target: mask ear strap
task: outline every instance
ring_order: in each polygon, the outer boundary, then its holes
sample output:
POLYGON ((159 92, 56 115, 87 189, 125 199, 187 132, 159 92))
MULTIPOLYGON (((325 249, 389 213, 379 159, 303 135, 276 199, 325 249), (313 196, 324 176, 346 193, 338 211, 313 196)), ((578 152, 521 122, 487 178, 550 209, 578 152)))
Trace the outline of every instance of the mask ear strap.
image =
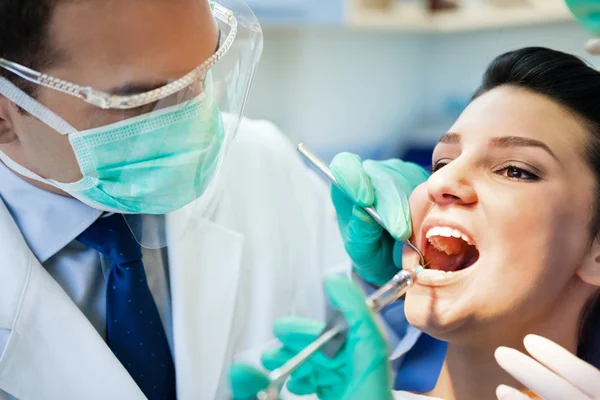
POLYGON ((9 169, 25 177, 42 183, 49 184, 55 186, 55 182, 48 180, 43 178, 31 171, 30 171, 14 161, 1 151, 0 154, 0 161, 6 165, 9 169))
POLYGON ((55 130, 61 134, 65 135, 78 132, 77 130, 64 120, 46 107, 31 97, 5 78, 0 77, 0 94, 20 107, 24 110, 55 130))

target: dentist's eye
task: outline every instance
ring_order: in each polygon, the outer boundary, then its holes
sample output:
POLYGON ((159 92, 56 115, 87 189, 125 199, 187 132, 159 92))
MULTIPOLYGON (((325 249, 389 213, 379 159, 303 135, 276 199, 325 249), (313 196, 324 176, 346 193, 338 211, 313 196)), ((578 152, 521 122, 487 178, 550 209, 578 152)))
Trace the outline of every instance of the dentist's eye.
POLYGON ((521 181, 539 181, 540 177, 535 174, 524 169, 519 167, 513 166, 506 166, 501 169, 495 172, 510 179, 521 181))

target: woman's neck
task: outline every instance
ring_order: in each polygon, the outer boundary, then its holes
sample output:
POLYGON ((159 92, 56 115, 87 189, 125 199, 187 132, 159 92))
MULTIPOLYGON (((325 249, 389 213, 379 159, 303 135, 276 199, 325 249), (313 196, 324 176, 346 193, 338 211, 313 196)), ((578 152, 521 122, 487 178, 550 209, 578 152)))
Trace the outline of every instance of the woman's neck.
POLYGON ((466 348, 455 345, 449 344, 445 361, 436 386, 429 395, 447 400, 478 399, 496 399, 495 392, 498 385, 505 384, 518 388, 521 386, 498 366, 494 358, 494 348, 487 351, 480 349, 466 348))
POLYGON ((526 354, 523 344, 523 338, 528 334, 536 334, 547 338, 557 343, 573 353, 576 353, 577 346, 581 309, 595 288, 590 287, 577 279, 573 284, 569 285, 565 293, 550 309, 543 318, 520 329, 515 329, 513 324, 502 324, 513 329, 503 330, 501 334, 498 330, 477 336, 489 338, 487 342, 470 345, 449 343, 445 361, 436 386, 430 395, 448 400, 479 399, 496 399, 495 390, 501 384, 509 385, 519 389, 524 389, 522 385, 505 372, 495 361, 494 352, 500 346, 512 347, 526 354))

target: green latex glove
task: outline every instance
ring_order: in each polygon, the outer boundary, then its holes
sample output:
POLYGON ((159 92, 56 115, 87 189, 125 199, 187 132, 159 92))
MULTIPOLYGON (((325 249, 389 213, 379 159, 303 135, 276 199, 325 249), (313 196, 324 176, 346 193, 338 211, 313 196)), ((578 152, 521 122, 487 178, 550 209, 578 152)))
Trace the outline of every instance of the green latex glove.
POLYGON ((600 1, 596 0, 565 0, 567 5, 572 13, 575 17, 578 23, 580 23, 587 31, 596 36, 600 36, 600 1))
POLYGON ((229 375, 230 383, 234 400, 250 400, 255 399, 258 393, 268 387, 270 382, 268 377, 260 371, 250 366, 243 364, 235 364, 231 369, 229 375))
MULTIPOLYGON (((298 395, 316 394, 322 400, 388 400, 393 398, 391 390, 392 386, 391 371, 388 360, 389 352, 386 342, 365 302, 365 297, 359 288, 345 277, 334 276, 326 281, 326 292, 333 306, 341 310, 347 320, 349 327, 347 343, 334 359, 330 359, 318 352, 293 373, 287 385, 289 391, 298 395)), ((275 334, 282 343, 283 347, 265 353, 262 359, 264 366, 271 370, 278 368, 316 338, 325 325, 313 321, 292 317, 279 321, 275 327, 275 334)))
POLYGON ((394 276, 401 266, 402 241, 410 237, 412 229, 408 199, 413 190, 428 178, 427 172, 418 165, 395 159, 384 161, 362 161, 356 154, 340 153, 331 162, 331 169, 343 191, 334 186, 332 188, 332 197, 338 216, 338 222, 346 250, 353 262, 354 268, 365 281, 381 286, 394 276), (375 206, 389 232, 385 231, 378 223, 359 206, 375 206))

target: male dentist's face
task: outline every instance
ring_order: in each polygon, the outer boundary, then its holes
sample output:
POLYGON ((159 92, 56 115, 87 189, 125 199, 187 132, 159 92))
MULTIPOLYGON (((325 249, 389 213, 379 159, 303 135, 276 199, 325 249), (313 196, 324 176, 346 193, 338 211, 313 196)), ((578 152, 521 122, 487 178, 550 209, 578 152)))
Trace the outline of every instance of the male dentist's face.
MULTIPOLYGON (((211 13, 207 0, 92 0, 74 1, 58 1, 48 28, 49 45, 56 55, 53 65, 41 72, 81 85, 116 94, 134 94, 161 86, 190 72, 214 53, 218 43, 218 28, 211 13)), ((16 162, 43 177, 61 182, 77 182, 82 176, 66 135, 62 135, 35 118, 17 109, 15 105, 0 96, 0 122, 3 126, 0 142, 0 149, 16 162)), ((136 115, 136 111, 101 110, 78 99, 51 89, 38 88, 37 100, 77 129, 83 130, 110 124, 136 115)), ((47 186, 34 183, 48 190, 58 191, 47 186)))

